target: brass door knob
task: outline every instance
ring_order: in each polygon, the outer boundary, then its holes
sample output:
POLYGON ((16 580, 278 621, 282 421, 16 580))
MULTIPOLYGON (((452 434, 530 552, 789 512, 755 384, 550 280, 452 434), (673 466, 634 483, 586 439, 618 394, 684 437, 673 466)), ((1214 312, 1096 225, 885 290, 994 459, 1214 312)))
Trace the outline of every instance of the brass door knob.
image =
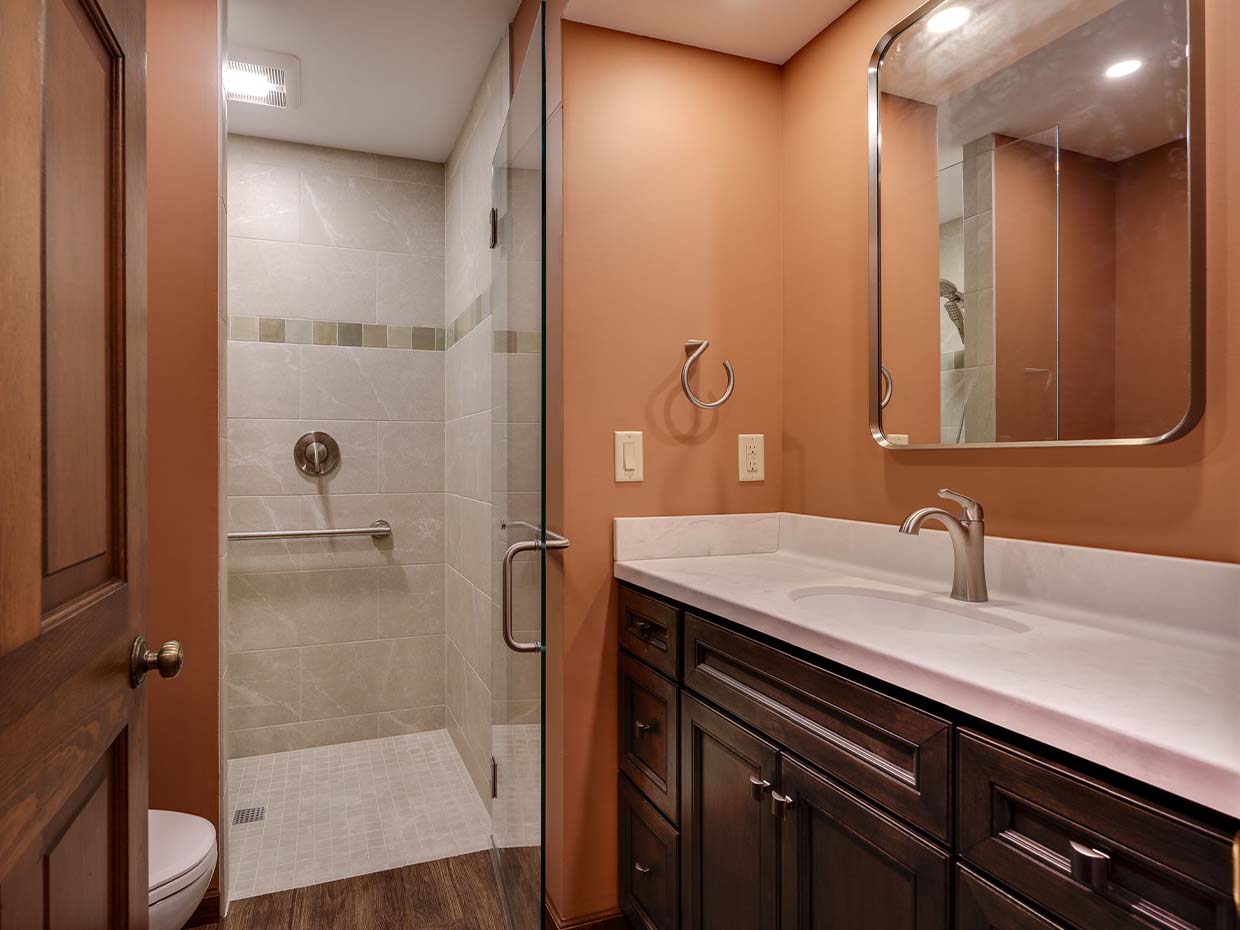
POLYGON ((164 643, 157 651, 149 649, 148 643, 143 636, 138 636, 134 641, 131 654, 130 671, 131 686, 137 688, 142 684, 147 673, 151 671, 158 671, 160 677, 168 679, 177 677, 183 666, 183 648, 180 642, 174 640, 164 643))

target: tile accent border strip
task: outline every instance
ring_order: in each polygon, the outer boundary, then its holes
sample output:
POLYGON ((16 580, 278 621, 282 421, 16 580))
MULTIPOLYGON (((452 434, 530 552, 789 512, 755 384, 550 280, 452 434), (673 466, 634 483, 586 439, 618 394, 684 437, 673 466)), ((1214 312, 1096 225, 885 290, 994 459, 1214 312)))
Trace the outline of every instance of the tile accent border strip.
POLYGON ((440 351, 445 350, 445 329, 437 327, 403 326, 354 322, 243 316, 229 315, 229 337, 231 341, 343 346, 440 351))
MULTIPOLYGON (((489 315, 473 318, 468 315, 482 304, 481 298, 454 321, 454 327, 459 324, 464 331, 455 339, 451 338, 454 330, 437 327, 404 326, 367 323, 229 315, 229 341, 398 349, 429 351, 446 351, 489 315)), ((503 354, 540 354, 542 333, 534 331, 498 330, 494 332, 493 352, 503 354)))

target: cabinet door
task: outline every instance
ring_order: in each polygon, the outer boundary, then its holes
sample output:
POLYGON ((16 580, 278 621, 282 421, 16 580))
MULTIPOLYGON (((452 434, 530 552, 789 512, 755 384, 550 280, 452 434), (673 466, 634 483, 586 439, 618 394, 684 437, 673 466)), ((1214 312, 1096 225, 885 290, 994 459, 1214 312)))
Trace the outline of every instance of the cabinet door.
POLYGON ((949 916, 950 855, 853 794, 786 756, 781 758, 780 791, 791 799, 782 823, 781 930, 948 930, 949 916))
POLYGON ((776 783, 779 753, 773 745, 686 694, 682 698, 682 853, 683 859, 682 930, 775 930, 777 925, 778 823, 770 808, 770 787, 776 783))

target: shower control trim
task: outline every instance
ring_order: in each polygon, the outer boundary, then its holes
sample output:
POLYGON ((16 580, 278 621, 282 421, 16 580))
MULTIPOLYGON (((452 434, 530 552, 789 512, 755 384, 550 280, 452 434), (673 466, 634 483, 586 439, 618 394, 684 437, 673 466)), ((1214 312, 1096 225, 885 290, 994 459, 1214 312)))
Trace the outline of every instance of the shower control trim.
POLYGON ((295 444, 293 452, 294 463, 301 472, 311 477, 322 477, 329 474, 339 467, 341 457, 339 447, 334 438, 324 432, 314 431, 305 434, 299 438, 295 444))

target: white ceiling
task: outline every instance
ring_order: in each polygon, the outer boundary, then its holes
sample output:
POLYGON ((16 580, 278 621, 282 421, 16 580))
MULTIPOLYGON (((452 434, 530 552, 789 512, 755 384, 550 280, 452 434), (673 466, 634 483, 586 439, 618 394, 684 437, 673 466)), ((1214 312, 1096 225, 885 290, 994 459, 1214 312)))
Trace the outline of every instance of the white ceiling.
POLYGON ((494 50, 503 37, 521 0, 228 0, 228 34, 229 44, 288 53, 300 58, 302 106, 288 111, 230 101, 228 115, 229 131, 293 141, 443 162, 448 158, 494 50))
POLYGON ((800 49, 853 4, 856 0, 568 0, 564 16, 570 20, 782 65, 800 49))

